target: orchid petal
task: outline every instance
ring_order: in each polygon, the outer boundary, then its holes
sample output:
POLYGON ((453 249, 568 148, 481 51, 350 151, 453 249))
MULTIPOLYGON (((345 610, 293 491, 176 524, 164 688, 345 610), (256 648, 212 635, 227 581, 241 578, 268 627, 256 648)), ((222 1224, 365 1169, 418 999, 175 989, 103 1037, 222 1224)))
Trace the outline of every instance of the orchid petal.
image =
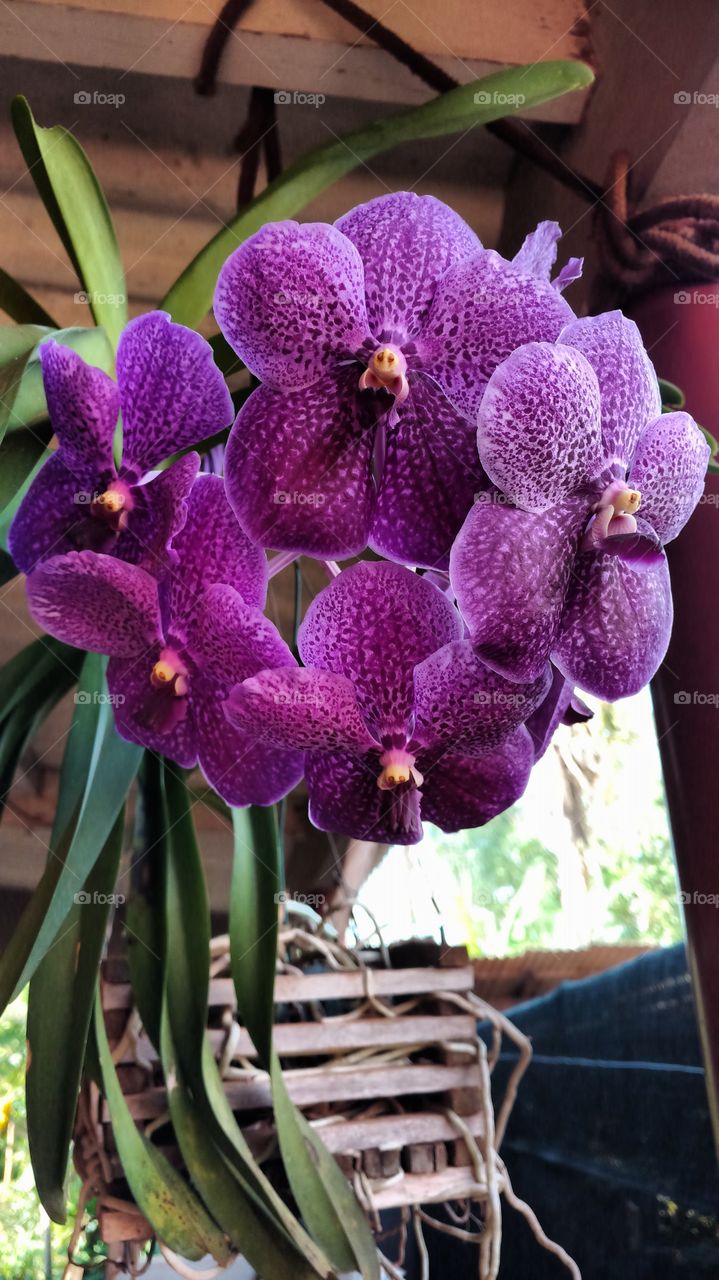
POLYGON ((461 622, 455 609, 439 589, 404 567, 389 563, 361 562, 343 571, 313 600, 298 633, 298 647, 304 663, 346 676, 354 684, 361 711, 375 737, 405 731, 413 706, 413 668, 437 648, 461 637, 461 622))
POLYGON ((707 466, 711 451, 702 433, 688 413, 675 412, 660 416, 646 426, 639 438, 630 473, 632 487, 638 489, 642 496, 641 515, 650 524, 663 543, 671 541, 681 531, 700 499, 704 489, 707 466))
POLYGON ((490 492, 473 508, 454 545, 450 563, 450 578, 459 607, 479 656, 494 669, 512 679, 531 681, 541 676, 558 629, 567 588, 586 517, 586 508, 583 499, 570 499, 539 516, 522 511, 501 500, 501 495, 490 492))
POLYGON ((254 729, 256 733, 278 745, 303 749, 326 748, 341 748, 363 752, 376 745, 361 716, 353 686, 346 677, 327 671, 303 668, 262 670, 233 688, 224 711, 230 723, 248 731, 254 729))
POLYGON ((259 608, 264 607, 268 574, 267 562, 263 552, 244 533, 227 502, 222 478, 204 473, 197 476, 187 500, 187 515, 183 526, 172 542, 177 563, 170 580, 170 607, 173 618, 177 621, 190 618, 205 589, 216 583, 223 583, 237 590, 247 605, 259 608))
POLYGON ((565 717, 570 711, 574 695, 574 687, 555 666, 551 666, 552 681, 545 697, 525 722, 525 727, 533 742, 534 758, 535 762, 544 755, 557 727, 565 721, 565 717))
POLYGON ((240 807, 252 804, 266 805, 276 803, 292 789, 302 777, 304 758, 300 751, 283 749, 262 740, 257 732, 230 727, 224 712, 227 686, 201 673, 195 679, 192 698, 198 748, 198 761, 208 783, 229 805, 240 807))
POLYGON ((23 573, 29 574, 43 559, 77 549, 90 522, 89 504, 96 487, 86 488, 87 475, 84 483, 79 482, 76 474, 65 466, 63 450, 59 450, 50 457, 37 473, 19 507, 9 530, 8 547, 17 567, 23 573))
POLYGON ((28 603, 32 616, 50 635, 75 647, 116 657, 131 657, 162 641, 157 585, 156 580, 140 568, 126 564, 110 556, 84 551, 54 557, 42 563, 27 579, 28 603))
POLYGON ((119 535, 113 553, 125 561, 139 565, 158 578, 165 573, 171 560, 170 541, 184 527, 187 511, 186 502, 196 476, 200 460, 198 453, 189 453, 171 466, 133 489, 133 508, 129 515, 127 527, 119 535))
POLYGON ((548 692, 551 676, 548 662, 538 679, 528 684, 511 681, 489 669, 478 657, 470 641, 457 641, 437 651, 417 666, 414 672, 416 717, 413 738, 427 747, 445 746, 454 753, 469 756, 480 755, 502 743, 535 711, 548 692))
POLYGON ((383 556, 410 564, 443 569, 447 568, 451 546, 472 504, 474 495, 485 479, 477 454, 475 432, 469 423, 457 414, 443 394, 430 379, 419 373, 412 378, 410 395, 398 410, 396 424, 386 431, 386 449, 369 544, 383 556))
POLYGON ((589 552, 577 557, 559 633, 552 652, 552 660, 569 681, 596 696, 609 701, 636 693, 649 682, 661 663, 667 649, 672 619, 671 589, 666 559, 640 572, 617 556, 589 552))
POLYGON ((493 251, 483 251, 447 271, 437 285, 433 302, 422 333, 415 341, 416 358, 421 367, 437 381, 457 411, 471 421, 475 421, 486 384, 496 367, 517 347, 532 341, 555 341, 562 327, 574 318, 571 309, 550 282, 528 274, 522 274, 493 251))
POLYGON ((311 386, 337 362, 357 353, 369 336, 364 297, 364 276, 361 258, 355 246, 335 227, 320 223, 303 224, 289 221, 265 225, 230 255, 219 275, 213 309, 224 336, 253 374, 276 389, 295 391, 311 386))
POLYGON ((396 792, 381 790, 377 784, 379 769, 376 756, 364 757, 340 749, 308 752, 305 761, 305 775, 309 797, 309 818, 319 829, 338 833, 354 838, 389 844, 411 844, 421 840, 420 795, 415 791, 410 798, 411 803, 402 812, 402 826, 398 814, 400 799, 396 792))
POLYGON ((581 352, 596 373, 601 401, 601 425, 604 456, 609 463, 616 461, 625 467, 630 464, 639 435, 646 423, 660 415, 661 407, 657 379, 636 325, 617 310, 594 317, 587 317, 574 321, 561 331, 559 341, 581 352))
POLYGON ((48 339, 38 348, 49 415, 67 468, 76 474, 79 489, 88 487, 81 482, 90 476, 94 479, 104 471, 113 474, 113 439, 119 411, 119 395, 116 385, 104 371, 87 364, 73 349, 48 339))
POLYGON ((296 667, 296 660, 271 621, 257 609, 248 605, 231 586, 217 584, 208 588, 197 598, 192 616, 187 622, 186 647, 191 659, 206 676, 225 685, 225 699, 231 687, 268 667, 296 667))
POLYGON ((190 700, 175 698, 171 692, 154 689, 151 680, 152 667, 159 655, 159 649, 142 652, 130 658, 111 657, 107 670, 108 686, 113 703, 116 727, 122 737, 164 756, 183 768, 193 768, 197 761, 197 748, 195 727, 190 700))
POLYGON ((510 500, 530 512, 543 512, 572 493, 595 473, 601 459, 600 414, 599 390, 596 375, 582 355, 567 346, 531 342, 512 353, 490 378, 479 413, 478 442, 480 458, 488 475, 510 500))
POLYGON ((418 333, 427 315, 437 282, 445 271, 481 250, 482 246, 477 236, 453 210, 432 196, 420 196, 411 192, 398 192, 378 197, 353 209, 338 220, 336 226, 356 247, 363 262, 367 311, 371 331, 378 342, 390 341, 401 344, 418 333))
POLYGON ((139 316, 126 327, 120 339, 117 355, 117 374, 123 422, 123 466, 139 476, 175 452, 197 444, 230 424, 233 414, 231 398, 221 373, 215 364, 210 346, 197 332, 172 322, 167 313, 156 311, 139 316))
POLYGON ((519 799, 526 788, 534 759, 532 740, 524 727, 520 727, 501 745, 479 757, 468 757, 448 752, 437 757, 435 761, 422 759, 425 772, 421 809, 423 818, 448 833, 484 825, 519 799))
POLYGON ((358 366, 329 375, 308 390, 286 394, 263 386, 254 391, 240 411, 226 448, 225 479, 228 499, 246 533, 261 545, 329 559, 343 559, 359 553, 367 544, 374 499, 372 461, 378 397, 358 393, 358 366))

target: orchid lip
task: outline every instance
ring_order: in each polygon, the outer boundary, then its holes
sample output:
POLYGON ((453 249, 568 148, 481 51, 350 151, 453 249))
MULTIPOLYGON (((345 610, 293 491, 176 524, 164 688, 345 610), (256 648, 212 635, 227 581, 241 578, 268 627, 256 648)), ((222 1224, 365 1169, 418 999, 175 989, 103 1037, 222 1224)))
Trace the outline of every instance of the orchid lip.
POLYGON ((635 516, 641 505, 641 493, 636 489, 630 488, 624 481, 616 480, 607 486, 595 506, 593 519, 587 529, 582 545, 582 550, 597 550, 606 539, 618 536, 624 537, 637 533, 637 524, 635 516))
POLYGON ((118 479, 110 483, 106 489, 95 496, 90 506, 90 514, 103 523, 113 532, 119 533, 126 527, 129 515, 133 509, 134 504, 130 488, 124 481, 118 479))
POLYGON ((176 697, 183 697, 187 695, 189 688, 188 670, 179 653, 174 647, 167 646, 161 650, 158 660, 154 663, 150 675, 150 682, 155 689, 169 692, 176 697))
POLYGON ((420 789, 424 780, 422 775, 415 767, 415 756, 405 748, 393 747, 384 751, 380 757, 380 762, 382 769, 377 780, 378 787, 382 790, 391 790, 408 783, 414 788, 420 789))

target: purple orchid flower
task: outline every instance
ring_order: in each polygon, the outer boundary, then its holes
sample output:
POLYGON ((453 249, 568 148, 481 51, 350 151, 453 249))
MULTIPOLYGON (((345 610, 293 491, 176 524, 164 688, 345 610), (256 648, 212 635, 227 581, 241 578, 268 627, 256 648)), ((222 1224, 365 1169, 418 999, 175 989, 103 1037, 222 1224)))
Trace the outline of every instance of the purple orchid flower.
POLYGON ((531 682, 517 685, 492 672, 477 657, 470 642, 462 640, 462 624, 456 609, 436 586, 405 568, 391 563, 361 562, 344 571, 314 599, 299 630, 298 645, 305 667, 266 669, 234 687, 225 708, 229 722, 244 732, 260 730, 271 743, 304 750, 310 818, 318 828, 381 842, 411 844, 422 838, 421 816, 448 831, 481 825, 513 803, 525 789, 533 759, 532 740, 522 724, 546 695, 550 681, 549 667, 531 682))
POLYGON ((35 478, 17 512, 9 536, 10 551, 20 571, 30 573, 44 559, 73 550, 91 550, 114 555, 158 575, 167 569, 169 539, 183 527, 186 500, 199 464, 198 454, 188 454, 152 479, 145 474, 175 452, 193 445, 232 422, 232 402, 209 345, 195 332, 172 322, 164 312, 152 312, 133 320, 123 332, 117 351, 117 384, 101 370, 85 363, 76 353, 52 340, 42 344, 40 354, 49 415, 59 446, 35 478), (120 468, 114 464, 113 443, 119 412, 122 416, 123 454, 120 468))
POLYGON ((516 347, 531 340, 554 340, 574 315, 559 291, 579 273, 574 259, 552 285, 549 279, 560 231, 555 223, 542 223, 526 240, 512 264, 487 249, 454 211, 432 197, 399 192, 360 205, 333 225, 284 222, 266 225, 232 254, 220 274, 213 307, 223 334, 262 384, 243 405, 227 445, 226 482, 229 500, 248 535, 263 545, 329 559, 345 559, 370 546, 384 556, 413 565, 447 567, 450 547, 484 478, 475 449, 474 425, 484 386, 495 367, 516 347))
POLYGON ((617 312, 573 322, 561 334, 558 344, 532 343, 518 349, 492 374, 479 413, 478 443, 481 460, 495 488, 485 493, 469 515, 453 549, 449 576, 479 655, 500 673, 521 681, 535 678, 549 657, 570 683, 609 701, 636 692, 648 682, 663 659, 671 629, 672 601, 664 545, 679 534, 701 496, 709 453, 704 436, 686 412, 662 415, 657 381, 635 325, 617 312))
POLYGON ((28 598, 32 615, 51 635, 80 648, 109 655, 107 678, 119 733, 189 769, 199 764, 209 784, 231 805, 272 804, 288 792, 302 776, 302 753, 272 746, 251 730, 230 728, 222 708, 232 686, 270 665, 279 669, 295 665, 295 660, 273 625, 263 616, 268 570, 264 554, 245 537, 225 499, 222 479, 200 474, 189 495, 186 524, 173 543, 178 562, 160 584, 142 568, 93 551, 73 552, 44 561, 28 579, 28 598))

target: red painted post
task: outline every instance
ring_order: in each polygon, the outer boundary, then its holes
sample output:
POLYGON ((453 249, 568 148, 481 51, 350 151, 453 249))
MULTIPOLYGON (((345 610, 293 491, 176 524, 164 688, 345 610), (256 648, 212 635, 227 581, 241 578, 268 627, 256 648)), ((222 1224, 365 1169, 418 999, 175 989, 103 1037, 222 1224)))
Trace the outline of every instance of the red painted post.
MULTIPOLYGON (((715 1137, 719 1146, 719 908, 719 734, 719 476, 708 476, 704 498, 680 537, 668 547, 675 611, 674 627, 667 657, 652 686, 661 755, 681 889, 704 1052, 715 1137)), ((633 304, 632 311, 659 375, 675 383, 685 393, 687 410, 714 435, 719 437, 719 283, 662 288, 633 304)))

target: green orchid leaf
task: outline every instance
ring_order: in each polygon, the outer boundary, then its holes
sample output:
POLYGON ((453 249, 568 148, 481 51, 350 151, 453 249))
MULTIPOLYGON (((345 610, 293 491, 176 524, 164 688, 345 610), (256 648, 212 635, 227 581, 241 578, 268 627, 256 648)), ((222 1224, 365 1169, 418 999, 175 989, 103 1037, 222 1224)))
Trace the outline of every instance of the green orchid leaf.
POLYGON ((0 326, 0 442, 4 436, 8 425, 14 414, 14 405, 29 362, 38 343, 51 331, 44 327, 33 325, 0 326))
POLYGON ((53 436, 53 429, 47 420, 32 428, 7 434, 0 444, 0 513, 2 517, 2 529, 0 536, 3 547, 7 547, 7 533, 12 519, 37 470, 44 460, 53 436))
POLYGON ((43 1206, 54 1221, 62 1223, 66 1218, 66 1185, 71 1137, 107 919, 120 860, 124 827, 124 806, 92 871, 64 923, 62 931, 41 962, 30 982, 27 1025, 28 1067, 26 1086, 28 1139, 36 1187, 43 1206))
POLYGON ((125 278, 112 219, 103 193, 85 152, 71 133, 60 126, 44 128, 36 124, 26 98, 19 96, 12 101, 11 116, 17 139, 29 170, 50 217, 74 267, 96 324, 104 326, 116 347, 120 333, 127 322, 127 303, 125 278))
POLYGON ((673 411, 684 408, 685 402, 685 397, 683 391, 673 383, 663 378, 658 378, 659 389, 662 406, 665 412, 673 411))
POLYGON ((0 309, 19 325, 32 324, 46 326, 53 329, 58 327, 54 320, 23 286, 4 270, 0 267, 0 309))
POLYGON ((104 676, 106 660, 90 653, 83 662, 73 721, 63 761, 57 807, 46 868, 0 961, 0 1010, 28 982, 56 938, 73 905, 74 895, 82 888, 110 834, 138 768, 142 749, 121 739, 117 733, 104 676))
POLYGON ((130 1112, 119 1082, 107 1038, 99 993, 95 1002, 95 1038, 104 1091, 109 1107, 115 1141, 125 1176, 135 1201, 160 1240, 180 1256, 191 1261, 197 1261, 209 1253, 222 1265, 228 1264, 231 1256, 226 1237, 179 1173, 138 1129, 130 1112))
POLYGON ((232 251, 267 222, 291 218, 335 182, 376 155, 408 142, 463 132, 587 86, 594 79, 591 69, 581 62, 549 61, 494 73, 475 82, 458 87, 418 107, 384 118, 315 149, 287 169, 200 251, 171 288, 161 305, 178 321, 196 328, 211 308, 215 284, 222 265, 232 251), (506 106, 516 100, 515 108, 506 106))
POLYGON ((279 832, 274 809, 255 806, 233 811, 235 842, 230 908, 231 965, 240 1016, 248 1029, 260 1057, 270 1069, 275 1120, 283 1162, 291 1188, 309 1232, 339 1272, 359 1270, 364 1280, 379 1280, 379 1263, 368 1222, 339 1166, 288 1095, 279 1059, 272 1048, 280 875, 280 851, 279 832))

